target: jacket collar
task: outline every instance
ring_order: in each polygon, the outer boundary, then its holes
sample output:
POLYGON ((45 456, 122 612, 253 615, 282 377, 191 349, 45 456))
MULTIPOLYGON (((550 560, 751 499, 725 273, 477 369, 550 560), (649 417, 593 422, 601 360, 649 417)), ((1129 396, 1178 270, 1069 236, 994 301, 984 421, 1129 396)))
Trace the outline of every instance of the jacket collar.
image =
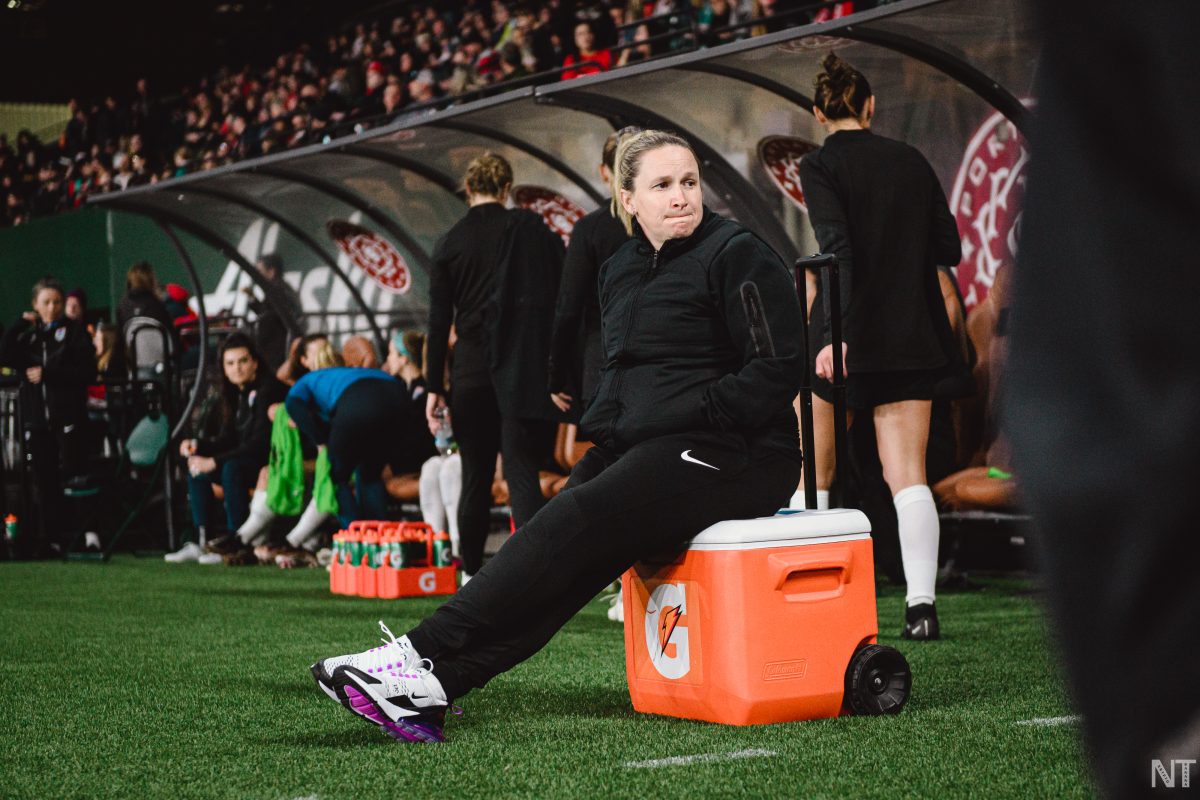
MULTIPOLYGON (((690 236, 680 239, 672 239, 665 241, 659 251, 659 257, 660 263, 668 259, 677 257, 692 249, 706 238, 718 224, 721 217, 705 205, 703 209, 702 218, 700 223, 690 236)), ((644 255, 650 255, 655 251, 635 217, 633 221, 634 236, 638 242, 638 252, 644 255)))

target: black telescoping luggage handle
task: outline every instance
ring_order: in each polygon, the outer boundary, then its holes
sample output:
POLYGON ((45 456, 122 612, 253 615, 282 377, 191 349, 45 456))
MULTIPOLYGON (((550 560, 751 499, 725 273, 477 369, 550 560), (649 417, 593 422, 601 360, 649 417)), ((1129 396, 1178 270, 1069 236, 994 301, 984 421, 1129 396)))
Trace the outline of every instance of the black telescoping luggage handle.
MULTIPOLYGON (((815 472, 813 468, 814 438, 813 432, 812 375, 814 354, 810 352, 808 307, 805 273, 810 269, 818 273, 822 270, 828 269, 830 322, 833 356, 833 373, 832 390, 833 394, 835 461, 840 473, 842 465, 846 463, 846 400, 845 377, 843 373, 840 286, 838 263, 836 254, 816 254, 798 259, 794 263, 795 284, 800 304, 804 358, 800 396, 801 418, 801 445, 804 456, 804 484, 806 509, 816 509, 817 505, 815 472)), ((839 508, 843 506, 841 487, 842 481, 839 477, 831 491, 830 508, 839 508)))

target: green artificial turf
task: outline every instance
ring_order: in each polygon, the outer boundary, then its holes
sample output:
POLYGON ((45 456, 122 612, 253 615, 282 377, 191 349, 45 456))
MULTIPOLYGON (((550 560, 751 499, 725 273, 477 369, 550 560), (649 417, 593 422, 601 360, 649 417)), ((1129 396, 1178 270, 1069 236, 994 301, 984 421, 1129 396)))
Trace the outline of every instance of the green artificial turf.
POLYGON ((0 563, 0 798, 354 798, 553 797, 586 798, 735 797, 1077 797, 1090 795, 1075 725, 1017 725, 1017 721, 1070 715, 1048 648, 1038 600, 1019 579, 984 579, 982 590, 940 596, 944 640, 916 645, 897 639, 904 598, 895 587, 881 590, 882 642, 902 649, 915 673, 912 699, 900 715, 737 728, 635 714, 625 686, 622 629, 605 618, 605 606, 594 602, 533 659, 459 701, 465 712, 448 723, 445 745, 401 745, 333 703, 314 685, 307 668, 316 658, 365 649, 378 643, 377 619, 383 618, 398 636, 438 604, 433 600, 380 601, 331 596, 325 571, 169 565, 123 555, 110 564, 0 563), (672 766, 635 768, 627 763, 681 756, 732 753, 745 756, 672 766))

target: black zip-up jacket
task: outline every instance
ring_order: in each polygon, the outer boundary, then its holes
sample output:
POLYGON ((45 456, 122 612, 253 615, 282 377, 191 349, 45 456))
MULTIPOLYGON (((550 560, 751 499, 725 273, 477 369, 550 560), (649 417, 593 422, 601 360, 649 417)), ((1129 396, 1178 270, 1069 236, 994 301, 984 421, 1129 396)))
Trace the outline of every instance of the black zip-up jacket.
POLYGON ((288 389, 261 364, 256 379, 239 391, 236 413, 230 424, 226 424, 215 440, 198 439, 197 455, 215 458, 219 467, 232 458, 245 459, 260 467, 268 463, 272 423, 268 416, 268 409, 272 404, 284 402, 288 389))
POLYGON ((793 402, 801 382, 802 355, 799 306, 793 281, 781 259, 759 238, 739 224, 705 209, 700 226, 689 238, 667 241, 657 253, 635 225, 635 238, 621 247, 601 268, 599 287, 605 360, 596 397, 584 415, 580 428, 591 440, 620 452, 653 437, 698 430, 736 431, 745 435, 750 444, 774 446, 800 459, 793 402))
POLYGON ((443 377, 451 322, 458 334, 451 373, 451 390, 493 386, 501 413, 510 418, 555 420, 560 416, 546 393, 550 338, 564 252, 561 239, 549 230, 539 215, 524 209, 509 209, 491 202, 471 207, 465 216, 446 234, 435 249, 430 288, 429 330, 425 376, 430 393, 446 394, 443 377))
POLYGON ((85 328, 63 316, 49 326, 31 322, 21 317, 9 328, 0 342, 0 364, 18 371, 21 381, 19 396, 23 425, 61 430, 83 423, 86 417, 87 386, 96 379, 95 351, 85 328), (24 377, 25 370, 35 366, 43 366, 43 378, 40 384, 31 384, 24 377))
MULTIPOLYGON (((937 277, 936 265, 955 266, 962 259, 957 227, 937 177, 923 155, 912 146, 860 129, 832 133, 821 148, 805 157, 800 164, 800 176, 813 228, 822 252, 838 254, 843 338, 848 346, 847 365, 850 372, 934 369, 949 364, 956 351, 937 277)), ((810 331, 813 354, 831 341, 828 306, 827 273, 822 273, 822 286, 813 307, 810 331)))
MULTIPOLYGON (((567 392, 578 401, 587 401, 595 391, 602 363, 602 350, 600 334, 600 312, 597 291, 597 281, 600 268, 629 238, 622 224, 613 217, 609 207, 605 205, 583 217, 574 227, 566 253, 552 331, 549 366, 549 392, 567 392)), ((583 402, 575 402, 575 408, 582 406, 583 402)))

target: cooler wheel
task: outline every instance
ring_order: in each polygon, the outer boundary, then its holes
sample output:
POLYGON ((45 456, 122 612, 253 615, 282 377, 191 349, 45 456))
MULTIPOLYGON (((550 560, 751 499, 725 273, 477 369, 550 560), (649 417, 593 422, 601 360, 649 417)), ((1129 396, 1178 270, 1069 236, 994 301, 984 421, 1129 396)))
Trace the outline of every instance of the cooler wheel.
POLYGON ((879 715, 899 713, 906 703, 910 694, 912 681, 910 668, 904 656, 897 649, 883 645, 873 644, 860 648, 852 657, 846 673, 846 696, 854 713, 860 715, 879 715))

